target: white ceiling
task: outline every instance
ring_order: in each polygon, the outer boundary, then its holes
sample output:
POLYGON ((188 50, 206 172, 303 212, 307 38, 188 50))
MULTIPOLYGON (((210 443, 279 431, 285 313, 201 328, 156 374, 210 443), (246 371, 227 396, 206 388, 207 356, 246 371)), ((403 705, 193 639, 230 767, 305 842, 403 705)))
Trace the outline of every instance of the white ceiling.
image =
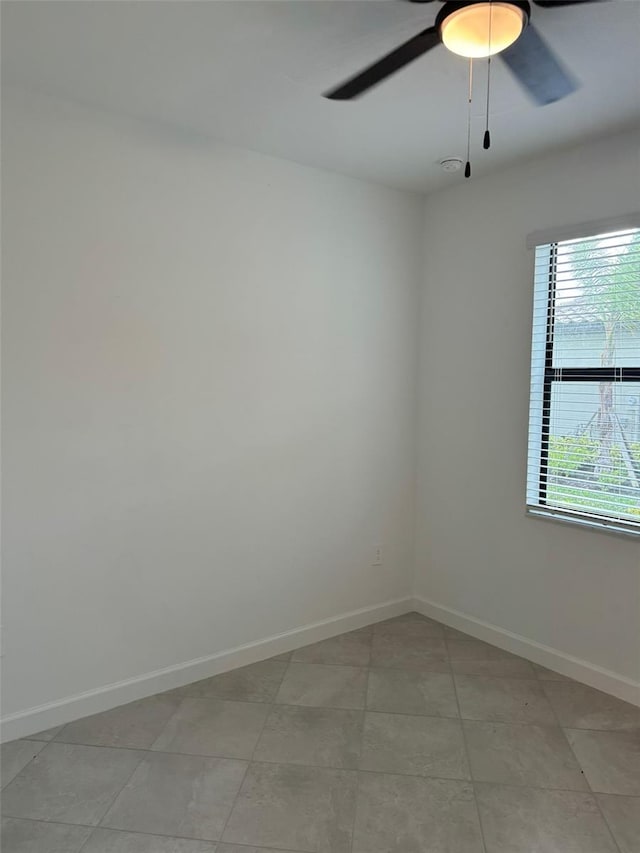
MULTIPOLYGON (((440 2, 420 6, 401 0, 236 0, 226 2, 69 0, 2 1, 2 81, 74 99, 132 116, 163 121, 232 144, 404 188, 427 191, 461 178, 444 174, 437 163, 445 156, 463 155, 466 143, 466 62, 441 46, 355 102, 330 102, 320 94, 434 21, 440 2)), ((640 123, 640 0, 615 1, 552 9, 534 8, 533 17, 539 30, 583 83, 581 90, 563 101, 539 109, 530 102, 502 63, 496 61, 492 75, 492 150, 482 151, 485 63, 477 64, 472 156, 474 175, 557 147, 640 123)))

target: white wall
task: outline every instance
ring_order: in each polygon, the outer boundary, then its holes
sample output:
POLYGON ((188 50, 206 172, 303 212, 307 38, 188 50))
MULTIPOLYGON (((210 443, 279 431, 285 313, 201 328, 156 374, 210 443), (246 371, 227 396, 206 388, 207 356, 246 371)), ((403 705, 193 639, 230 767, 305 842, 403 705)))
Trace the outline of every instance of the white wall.
POLYGON ((640 202, 639 135, 623 134, 434 194, 427 199, 425 231, 426 273, 421 322, 419 461, 416 593, 431 601, 634 680, 640 677, 640 547, 637 541, 527 517, 524 513, 533 265, 533 254, 525 248, 525 235, 541 228, 574 224, 638 210, 640 202))
POLYGON ((411 195, 140 124, 109 119, 75 106, 12 92, 3 99, 4 471, 4 715, 8 715, 349 611, 410 595, 412 585, 418 293, 421 272, 421 201, 411 195), (384 547, 384 566, 370 567, 373 543, 384 547))
POLYGON ((64 699, 351 611, 410 596, 412 590, 419 280, 426 248, 426 279, 422 303, 416 591, 417 595, 633 679, 640 669, 640 551, 637 542, 524 517, 532 262, 523 240, 531 230, 621 214, 639 206, 638 137, 624 135, 437 193, 426 202, 426 231, 421 202, 409 195, 137 123, 115 120, 76 106, 14 92, 3 97, 3 715, 26 718, 21 735, 41 717, 28 709, 61 701, 59 715, 88 713, 86 702, 67 711, 64 699), (369 567, 372 544, 384 544, 384 566, 369 567))

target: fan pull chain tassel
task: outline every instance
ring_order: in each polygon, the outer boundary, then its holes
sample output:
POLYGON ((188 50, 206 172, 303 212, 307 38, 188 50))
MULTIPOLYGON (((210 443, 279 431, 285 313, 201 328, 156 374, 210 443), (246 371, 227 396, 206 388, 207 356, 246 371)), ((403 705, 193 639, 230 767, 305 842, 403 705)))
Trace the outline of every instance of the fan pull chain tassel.
POLYGON ((473 87, 473 61, 470 57, 469 62, 469 80, 468 103, 468 123, 467 146, 467 159, 464 172, 465 178, 470 178, 471 174, 470 151, 471 125, 472 85, 473 87))
POLYGON ((489 23, 488 46, 489 52, 487 70, 487 87, 486 110, 486 127, 483 140, 483 146, 484 150, 488 150, 490 146, 489 116, 490 100, 491 63, 491 48, 492 26, 492 0, 491 0, 489 12, 489 23))
POLYGON ((486 120, 486 128, 484 133, 483 144, 484 150, 488 150, 491 144, 489 126, 489 108, 490 86, 491 57, 489 55, 488 62, 487 93, 486 120))

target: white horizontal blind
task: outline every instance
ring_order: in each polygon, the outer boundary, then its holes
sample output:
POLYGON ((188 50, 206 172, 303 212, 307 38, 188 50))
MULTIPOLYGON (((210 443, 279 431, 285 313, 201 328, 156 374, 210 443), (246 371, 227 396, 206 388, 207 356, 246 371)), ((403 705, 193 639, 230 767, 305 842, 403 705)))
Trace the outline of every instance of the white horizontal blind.
POLYGON ((640 533, 640 227, 536 246, 533 318, 532 370, 527 485, 527 507, 534 512, 564 517, 575 521, 640 533))

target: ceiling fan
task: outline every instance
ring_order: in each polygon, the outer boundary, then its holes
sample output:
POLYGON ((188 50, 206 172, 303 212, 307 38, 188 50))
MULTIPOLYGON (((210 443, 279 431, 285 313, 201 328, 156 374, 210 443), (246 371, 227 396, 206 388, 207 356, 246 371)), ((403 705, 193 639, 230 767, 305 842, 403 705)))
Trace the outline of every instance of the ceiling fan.
MULTIPOLYGON (((565 69, 530 21, 532 4, 516 0, 448 0, 439 11, 434 25, 422 31, 365 69, 325 94, 327 98, 334 100, 350 100, 362 94, 441 43, 451 51, 470 59, 490 56, 498 53, 523 88, 538 105, 550 104, 570 94, 578 88, 577 80, 565 69)), ((536 6, 549 8, 579 4, 598 0, 531 0, 536 6)), ((412 2, 432 2, 432 0, 412 0, 412 2)))

